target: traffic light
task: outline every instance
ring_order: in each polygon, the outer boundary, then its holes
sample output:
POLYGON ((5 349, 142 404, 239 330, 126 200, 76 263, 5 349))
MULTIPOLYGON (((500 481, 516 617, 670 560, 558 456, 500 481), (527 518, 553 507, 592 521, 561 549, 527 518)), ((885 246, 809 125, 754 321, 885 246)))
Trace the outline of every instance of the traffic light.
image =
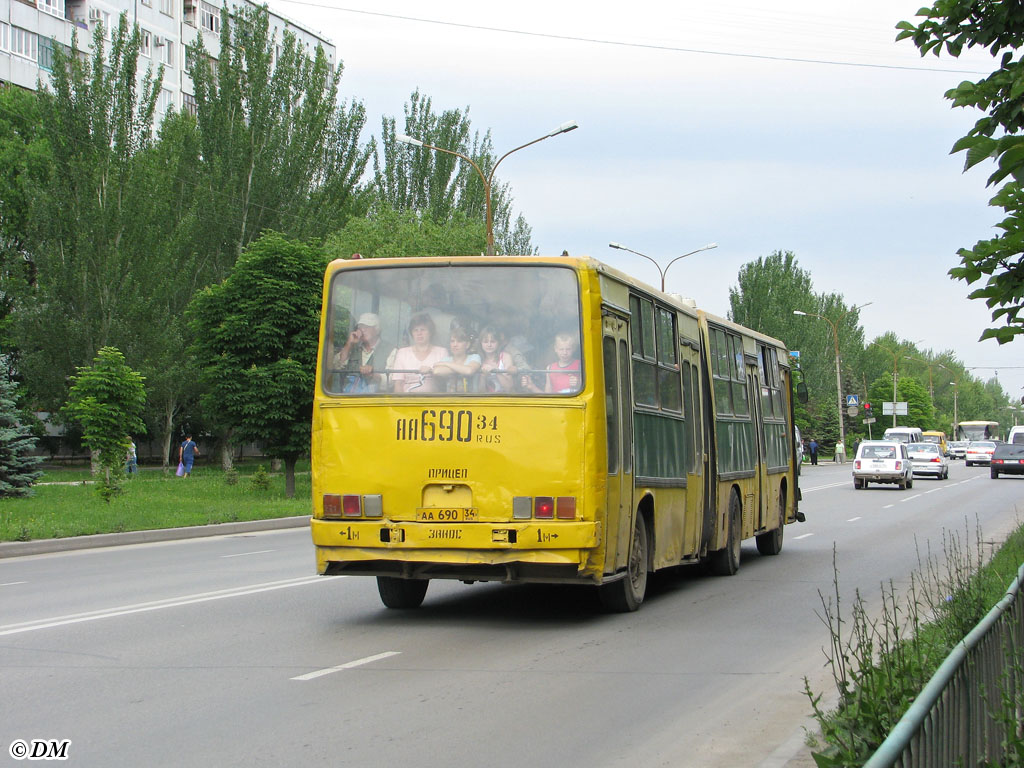
POLYGON ((864 405, 864 409, 866 413, 870 414, 871 410, 871 405, 869 402, 865 402, 864 405))

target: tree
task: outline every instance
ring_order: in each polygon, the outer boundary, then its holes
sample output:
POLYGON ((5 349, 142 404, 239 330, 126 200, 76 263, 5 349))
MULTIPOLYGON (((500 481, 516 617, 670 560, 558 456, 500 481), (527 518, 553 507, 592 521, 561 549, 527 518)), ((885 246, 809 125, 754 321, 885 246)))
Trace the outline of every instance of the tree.
POLYGON ((102 26, 98 25, 93 38, 94 53, 87 64, 79 55, 75 37, 70 54, 55 46, 51 89, 44 88, 37 94, 42 136, 48 145, 48 161, 25 182, 30 195, 24 226, 25 252, 31 255, 36 275, 35 284, 18 307, 15 334, 19 350, 19 368, 35 399, 51 410, 66 397, 66 377, 105 345, 124 342, 132 333, 127 317, 139 299, 132 266, 152 241, 151 223, 147 216, 152 178, 142 175, 135 156, 151 145, 153 116, 163 70, 147 71, 137 92, 136 73, 139 46, 138 30, 129 33, 124 15, 106 53, 102 26))
POLYGON ((90 367, 80 367, 74 377, 65 411, 70 418, 80 423, 83 431, 83 442, 97 454, 104 477, 98 489, 107 502, 120 491, 120 478, 124 475, 125 461, 131 434, 144 432, 145 426, 142 417, 145 406, 145 390, 143 377, 128 366, 122 353, 114 347, 102 347, 90 367))
POLYGON ((950 275, 972 285, 984 279, 984 285, 970 292, 969 297, 986 301, 996 325, 985 330, 980 338, 995 338, 1000 345, 1024 332, 1024 137, 1024 61, 1019 52, 1024 44, 1024 17, 1018 3, 989 0, 936 0, 933 6, 920 9, 917 15, 925 19, 917 25, 907 21, 899 22, 897 40, 911 39, 923 56, 930 52, 937 56, 943 51, 957 58, 965 48, 986 48, 1001 64, 991 75, 975 82, 964 81, 944 94, 957 107, 974 107, 985 112, 968 134, 954 144, 953 152, 965 152, 965 171, 986 160, 995 160, 996 168, 987 181, 989 186, 1001 185, 989 204, 1002 209, 1007 217, 997 226, 1004 232, 996 237, 979 241, 971 248, 958 249, 961 265, 950 270, 950 275))
POLYGON ((327 239, 325 249, 330 258, 349 258, 354 252, 368 258, 414 256, 450 256, 484 252, 486 245, 485 229, 481 220, 469 220, 458 212, 445 223, 437 223, 410 210, 396 210, 388 206, 380 205, 366 217, 350 220, 344 228, 327 239))
POLYGON ((221 57, 215 69, 198 33, 188 71, 194 82, 201 147, 197 250, 208 255, 209 278, 222 280, 246 246, 268 228, 316 240, 342 226, 350 216, 364 212, 367 204, 359 183, 369 159, 369 148, 360 148, 359 139, 366 118, 362 104, 338 105, 337 94, 342 68, 332 69, 321 46, 310 56, 292 33, 286 31, 279 42, 270 32, 267 8, 240 8, 230 14, 222 9, 220 43, 221 57))
POLYGON ((26 496, 32 494, 32 485, 42 474, 36 467, 43 458, 29 454, 37 444, 30 428, 23 423, 17 407, 17 385, 4 371, 0 376, 0 497, 26 496))
POLYGON ((315 368, 323 276, 327 261, 322 252, 271 231, 248 246, 225 281, 198 292, 187 312, 195 341, 192 347, 207 391, 203 397, 203 407, 232 428, 236 440, 260 442, 269 456, 285 460, 287 496, 294 496, 295 461, 309 448, 315 368))
MULTIPOLYGON (((482 221, 485 216, 484 182, 470 164, 451 154, 407 146, 397 142, 396 119, 387 116, 382 120, 381 143, 373 152, 374 188, 381 204, 397 210, 412 210, 438 224, 447 222, 460 213, 468 219, 482 221)), ((432 101, 416 89, 405 106, 404 133, 428 144, 457 152, 471 158, 486 176, 490 174, 497 159, 489 131, 482 135, 472 130, 468 110, 450 109, 438 114, 433 110, 432 101)), ((491 185, 492 219, 497 252, 508 254, 532 254, 531 231, 525 219, 519 215, 513 223, 509 185, 495 179, 491 185)))

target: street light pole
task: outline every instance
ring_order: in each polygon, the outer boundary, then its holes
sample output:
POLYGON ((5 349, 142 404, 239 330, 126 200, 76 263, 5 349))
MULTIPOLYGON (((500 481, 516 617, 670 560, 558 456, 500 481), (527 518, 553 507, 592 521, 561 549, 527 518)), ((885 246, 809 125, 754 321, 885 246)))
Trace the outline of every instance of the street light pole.
POLYGON ((504 159, 515 152, 552 137, 572 131, 579 127, 576 121, 567 121, 551 132, 547 134, 508 151, 496 161, 489 174, 485 174, 478 164, 465 154, 452 150, 428 144, 405 134, 396 134, 395 139, 400 143, 415 147, 420 147, 447 154, 453 155, 468 162, 480 177, 484 187, 485 205, 485 222, 487 242, 487 256, 494 256, 493 215, 491 197, 492 182, 497 168, 504 159))
POLYGON ((642 257, 653 263, 658 270, 661 281, 661 291, 665 292, 665 282, 668 269, 677 261, 688 256, 707 250, 717 248, 717 243, 710 243, 695 250, 673 258, 663 269, 656 260, 651 257, 612 241, 609 245, 610 248, 626 251, 642 257))
POLYGON ((804 312, 799 310, 793 310, 793 315, 804 316, 811 316, 824 320, 830 324, 833 333, 837 388, 837 400, 839 416, 839 428, 840 442, 845 446, 844 406, 841 379, 841 360, 838 333, 838 323, 849 314, 873 303, 869 302, 851 308, 840 315, 839 320, 834 322, 827 317, 813 313, 804 312))

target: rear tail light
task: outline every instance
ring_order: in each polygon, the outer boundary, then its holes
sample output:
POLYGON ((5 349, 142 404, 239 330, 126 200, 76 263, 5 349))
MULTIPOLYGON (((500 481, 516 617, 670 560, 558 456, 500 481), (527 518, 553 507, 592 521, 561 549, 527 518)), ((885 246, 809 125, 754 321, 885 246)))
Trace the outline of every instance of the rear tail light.
POLYGON ((360 516, 362 510, 361 497, 357 495, 344 495, 342 498, 343 513, 345 517, 356 517, 360 516))
POLYGON ((534 501, 534 513, 536 518, 541 519, 549 519, 554 517, 554 497, 536 497, 534 501))
POLYGON ((513 518, 519 520, 538 519, 547 520, 551 519, 570 520, 576 519, 576 512, 577 502, 576 497, 564 496, 557 497, 545 496, 530 497, 526 496, 518 496, 513 498, 513 518))
POLYGON ((341 495, 333 494, 323 494, 323 517, 329 519, 340 519, 342 515, 341 495))
POLYGON ((855 460, 854 464, 854 468, 858 470, 861 469, 861 460, 857 459, 859 460, 855 460))
POLYGON ((575 519, 576 515, 576 501, 575 497, 558 497, 556 505, 556 515, 558 519, 575 519))
POLYGON ((1004 460, 1000 459, 992 459, 992 463, 1004 464, 1004 460))
POLYGON ((895 464, 895 469, 899 471, 902 467, 902 462, 900 461, 896 461, 895 464))
POLYGON ((935 457, 930 460, 930 461, 934 463, 941 463, 941 459, 939 457, 935 457))

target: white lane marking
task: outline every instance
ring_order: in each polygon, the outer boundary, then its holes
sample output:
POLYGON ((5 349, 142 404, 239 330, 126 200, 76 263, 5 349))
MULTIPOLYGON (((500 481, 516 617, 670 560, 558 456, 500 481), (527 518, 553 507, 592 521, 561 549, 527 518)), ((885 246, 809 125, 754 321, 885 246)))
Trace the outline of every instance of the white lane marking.
POLYGON ((232 558, 259 554, 270 553, 277 551, 273 549, 266 550, 256 551, 226 555, 219 556, 222 558, 232 558))
POLYGON ((401 654, 400 652, 388 651, 333 667, 320 670, 291 678, 291 680, 300 681, 306 681, 314 679, 336 672, 360 666, 393 656, 401 654))
POLYGON ((11 635, 38 630, 150 611, 254 594, 286 588, 331 581, 320 576, 313 576, 302 578, 256 584, 248 586, 191 595, 88 612, 0 626, 0 636, 11 635))
POLYGON ((945 486, 943 487, 937 488, 924 492, 927 494, 938 492, 945 490, 945 486))
POLYGON ((808 533, 795 537, 796 538, 793 540, 798 540, 806 538, 815 535, 812 533, 808 533))
POLYGON ((923 493, 919 493, 914 495, 907 498, 901 500, 900 503, 904 503, 911 500, 918 498, 924 495, 923 493))
POLYGON ((801 486, 800 490, 804 493, 814 492, 814 491, 837 487, 849 484, 852 480, 846 480, 842 481, 825 485, 808 488, 801 486))
POLYGON ((856 516, 858 517, 854 517, 847 520, 847 522, 854 522, 858 520, 862 519, 861 516, 856 516))
POLYGON ((16 581, 14 582, 0 583, 0 587, 18 585, 29 583, 26 581, 16 581))
POLYGON ((895 506, 895 504, 884 505, 883 509, 889 509, 895 506))

